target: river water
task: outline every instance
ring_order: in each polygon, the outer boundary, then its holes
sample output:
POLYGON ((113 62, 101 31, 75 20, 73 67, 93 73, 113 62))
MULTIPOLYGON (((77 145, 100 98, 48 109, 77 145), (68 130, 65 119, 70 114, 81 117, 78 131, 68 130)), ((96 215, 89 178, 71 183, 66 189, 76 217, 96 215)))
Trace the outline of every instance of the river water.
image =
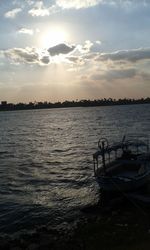
POLYGON ((92 155, 97 148, 97 140, 102 137, 107 137, 109 141, 118 139, 127 133, 144 133, 150 135, 150 104, 139 105, 116 106, 100 107, 74 108, 20 111, 0 112, 0 234, 4 233, 11 234, 23 230, 33 229, 37 226, 46 225, 58 225, 63 221, 70 220, 80 214, 80 209, 86 205, 92 204, 98 200, 98 188, 93 175, 92 155))

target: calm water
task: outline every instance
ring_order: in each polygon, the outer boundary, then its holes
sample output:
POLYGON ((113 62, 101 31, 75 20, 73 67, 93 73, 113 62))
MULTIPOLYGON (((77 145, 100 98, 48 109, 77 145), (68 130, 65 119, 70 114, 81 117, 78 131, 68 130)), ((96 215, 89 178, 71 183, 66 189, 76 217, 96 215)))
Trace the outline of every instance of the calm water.
POLYGON ((98 188, 93 176, 92 154, 97 148, 97 142, 100 137, 106 137, 111 140, 119 137, 128 132, 140 133, 143 132, 150 135, 150 105, 132 105, 130 106, 102 107, 82 108, 55 109, 49 110, 40 110, 5 112, 0 112, 0 233, 9 233, 16 232, 22 229, 28 229, 36 227, 38 225, 57 225, 62 221, 68 220, 80 213, 80 209, 86 205, 93 203, 97 200, 98 188))

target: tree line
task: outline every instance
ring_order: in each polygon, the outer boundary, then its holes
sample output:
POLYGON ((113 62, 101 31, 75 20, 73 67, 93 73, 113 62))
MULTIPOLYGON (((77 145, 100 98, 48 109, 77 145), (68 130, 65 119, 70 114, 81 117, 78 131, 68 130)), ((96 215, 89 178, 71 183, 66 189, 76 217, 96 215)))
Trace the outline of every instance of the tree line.
POLYGON ((119 99, 107 98, 91 100, 85 100, 87 99, 72 101, 67 101, 67 100, 63 102, 53 102, 55 103, 45 101, 43 102, 39 102, 19 103, 15 104, 11 103, 7 103, 6 101, 1 102, 0 107, 0 111, 20 110, 33 109, 38 109, 57 108, 77 107, 83 107, 102 106, 122 105, 139 104, 146 104, 150 103, 150 97, 148 97, 146 98, 135 99, 127 98, 119 99))

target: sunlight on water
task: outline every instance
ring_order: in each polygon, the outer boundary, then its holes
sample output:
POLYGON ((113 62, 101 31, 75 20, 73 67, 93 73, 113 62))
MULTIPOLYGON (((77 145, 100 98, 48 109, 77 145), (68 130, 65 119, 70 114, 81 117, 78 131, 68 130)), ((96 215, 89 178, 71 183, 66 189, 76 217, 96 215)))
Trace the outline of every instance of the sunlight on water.
POLYGON ((0 112, 0 136, 1 140, 0 147, 0 172, 1 176, 0 183, 0 193, 1 197, 0 202, 1 209, 0 220, 0 232, 4 232, 8 233, 18 231, 21 229, 33 228, 37 225, 42 225, 46 224, 57 225, 69 216, 74 216, 84 206, 96 202, 98 194, 98 188, 93 176, 93 172, 92 155, 95 151, 97 147, 97 142, 100 137, 107 137, 109 141, 119 139, 126 133, 145 133, 150 134, 150 105, 134 105, 128 106, 104 107, 40 110, 5 112, 0 112))

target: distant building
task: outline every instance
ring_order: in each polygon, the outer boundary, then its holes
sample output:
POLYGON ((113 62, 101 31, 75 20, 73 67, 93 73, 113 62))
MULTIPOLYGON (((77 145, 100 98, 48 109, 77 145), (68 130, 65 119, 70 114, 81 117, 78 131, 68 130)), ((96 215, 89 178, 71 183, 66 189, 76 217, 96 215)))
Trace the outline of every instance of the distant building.
POLYGON ((8 105, 7 104, 7 101, 1 101, 1 105, 4 106, 8 105))

